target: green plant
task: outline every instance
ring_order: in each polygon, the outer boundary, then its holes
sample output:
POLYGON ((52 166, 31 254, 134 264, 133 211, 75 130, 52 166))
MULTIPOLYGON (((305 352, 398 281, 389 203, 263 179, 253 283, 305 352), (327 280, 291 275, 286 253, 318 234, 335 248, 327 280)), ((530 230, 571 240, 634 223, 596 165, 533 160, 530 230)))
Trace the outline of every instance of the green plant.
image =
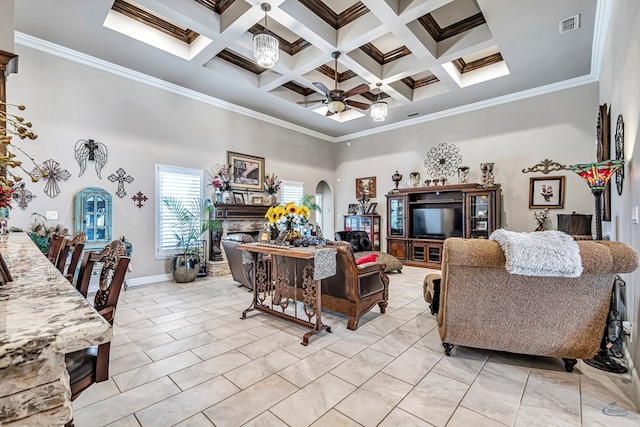
POLYGON ((206 205, 199 199, 192 200, 185 203, 181 199, 174 197, 165 197, 162 201, 165 206, 172 217, 169 223, 174 230, 177 241, 176 247, 181 254, 190 255, 198 254, 200 249, 200 241, 203 234, 208 231, 222 231, 222 224, 220 220, 214 219, 210 219, 210 213, 216 209, 213 205, 206 205))
POLYGON ((318 211, 318 213, 321 209, 320 206, 316 204, 313 200, 315 196, 313 196, 309 194, 304 194, 301 199, 301 205, 306 207, 311 211, 318 211))

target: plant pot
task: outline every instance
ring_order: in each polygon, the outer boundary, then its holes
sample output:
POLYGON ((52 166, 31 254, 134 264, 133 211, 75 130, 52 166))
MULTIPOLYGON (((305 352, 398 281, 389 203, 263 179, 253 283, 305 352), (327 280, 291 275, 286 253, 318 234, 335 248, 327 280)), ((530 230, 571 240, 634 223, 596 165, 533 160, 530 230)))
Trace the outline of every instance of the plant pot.
POLYGON ((196 278, 201 266, 200 263, 200 258, 198 254, 177 254, 172 256, 170 263, 171 273, 174 280, 178 283, 186 283, 195 281, 196 278))

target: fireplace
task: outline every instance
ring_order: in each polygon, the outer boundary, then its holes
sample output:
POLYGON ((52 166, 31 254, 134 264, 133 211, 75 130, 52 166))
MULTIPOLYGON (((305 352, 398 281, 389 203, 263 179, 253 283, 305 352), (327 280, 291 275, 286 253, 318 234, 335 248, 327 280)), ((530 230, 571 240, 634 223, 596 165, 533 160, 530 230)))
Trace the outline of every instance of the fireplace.
POLYGON ((220 240, 228 234, 237 233, 245 233, 251 235, 256 241, 267 220, 266 221, 265 215, 270 206, 260 205, 224 204, 215 204, 214 218, 221 220, 223 227, 223 231, 221 235, 210 231, 210 249, 209 260, 214 261, 220 261, 225 258, 224 254, 220 247, 220 240))

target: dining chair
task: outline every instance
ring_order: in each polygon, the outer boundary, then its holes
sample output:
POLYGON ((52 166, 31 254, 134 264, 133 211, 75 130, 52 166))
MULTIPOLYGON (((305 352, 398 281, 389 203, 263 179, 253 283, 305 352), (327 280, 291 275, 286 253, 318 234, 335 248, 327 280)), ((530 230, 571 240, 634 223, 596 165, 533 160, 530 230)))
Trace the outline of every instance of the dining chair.
POLYGON ((80 232, 71 238, 64 239, 56 261, 56 267, 71 284, 73 280, 78 263, 82 255, 86 240, 86 235, 84 232, 80 232), (69 254, 71 254, 68 265, 67 264, 67 259, 69 258, 69 254), (66 273, 65 270, 65 266, 67 266, 66 273))

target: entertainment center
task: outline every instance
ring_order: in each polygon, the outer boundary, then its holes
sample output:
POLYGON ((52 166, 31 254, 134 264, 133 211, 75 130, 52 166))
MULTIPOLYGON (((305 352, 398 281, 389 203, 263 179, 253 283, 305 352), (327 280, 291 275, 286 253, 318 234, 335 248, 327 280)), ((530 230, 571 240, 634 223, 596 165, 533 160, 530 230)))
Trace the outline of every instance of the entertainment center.
POLYGON ((493 231, 501 226, 501 190, 499 184, 485 188, 478 184, 457 184, 453 185, 405 188, 396 190, 393 194, 387 195, 387 252, 401 260, 406 265, 440 269, 441 265, 443 242, 447 237, 458 237, 487 239, 493 231))

